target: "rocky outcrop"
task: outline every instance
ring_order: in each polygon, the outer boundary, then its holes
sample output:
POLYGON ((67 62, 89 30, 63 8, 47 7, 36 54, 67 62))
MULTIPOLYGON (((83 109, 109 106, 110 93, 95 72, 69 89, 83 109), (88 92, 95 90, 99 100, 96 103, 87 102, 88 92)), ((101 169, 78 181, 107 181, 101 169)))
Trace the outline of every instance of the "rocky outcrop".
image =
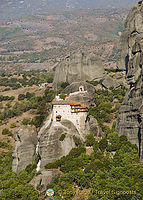
POLYGON ((120 110, 118 115, 117 124, 116 128, 119 133, 122 134, 126 135, 127 137, 132 143, 137 145, 139 149, 140 159, 143 159, 143 147, 142 149, 143 143, 143 100, 143 78, 142 80, 143 74, 143 2, 139 2, 137 6, 135 6, 129 14, 126 21, 125 26, 125 28, 122 34, 122 47, 123 45, 122 58, 120 63, 126 70, 126 75, 130 88, 127 93, 120 110))
POLYGON ((111 89, 109 88, 115 89, 119 87, 120 86, 121 86, 120 82, 113 78, 108 75, 107 75, 103 81, 102 83, 103 87, 107 88, 105 89, 111 89))
MULTIPOLYGON (((45 130, 43 127, 41 132, 40 130, 39 147, 39 154, 41 159, 41 163, 40 168, 44 168, 44 167, 47 163, 51 163, 53 160, 61 158, 63 156, 67 155, 71 149, 75 147, 75 144, 73 138, 74 135, 78 137, 79 137, 78 131, 76 129, 73 124, 69 121, 68 124, 69 124, 68 128, 65 124, 65 126, 60 123, 51 123, 49 127, 48 126, 45 130), (60 141, 60 138, 62 134, 66 136, 65 137, 63 141, 60 141)), ((46 122, 45 123, 46 125, 46 122)))
POLYGON ((58 89, 56 88, 61 85, 62 82, 67 82, 71 84, 72 82, 76 82, 90 80, 97 79, 95 80, 100 80, 104 75, 104 67, 101 62, 95 55, 82 53, 76 53, 78 54, 74 54, 64 59, 56 68, 55 76, 53 85, 54 89, 58 89))
POLYGON ((80 141, 84 141, 85 139, 86 134, 93 132, 96 136, 101 136, 102 134, 101 130, 99 128, 97 121, 92 116, 91 118, 87 118, 85 129, 84 131, 80 132, 77 129, 71 121, 67 120, 63 120, 60 122, 52 122, 49 124, 49 119, 46 120, 44 125, 41 129, 39 133, 39 154, 41 161, 40 169, 41 168, 42 170, 47 163, 51 163, 53 160, 58 159, 64 156, 68 155, 71 149, 75 147, 76 146, 75 144, 77 140, 80 141), (61 142, 60 138, 63 134, 65 137, 61 142), (49 125, 47 127, 47 122, 49 125))
POLYGON ((126 70, 126 71, 128 74, 129 77, 131 73, 131 76, 136 75, 137 71, 138 71, 136 67, 139 66, 140 61, 141 63, 140 59, 142 60, 141 52, 143 52, 143 8, 142 3, 139 3, 132 9, 127 17, 121 37, 121 57, 118 64, 119 69, 126 70), (128 71, 131 70, 130 72, 128 71), (130 59, 130 63, 129 61, 130 59))
POLYGON ((13 152, 12 156, 13 156, 12 170, 17 173, 18 172, 26 168, 29 164, 33 164, 35 163, 36 151, 37 139, 37 135, 36 130, 35 130, 30 127, 26 127, 28 128, 21 128, 16 131, 14 135, 15 144, 14 145, 13 152))
POLYGON ((125 73, 123 72, 116 72, 116 73, 111 75, 107 74, 104 78, 102 82, 102 86, 106 89, 111 89, 109 88, 115 89, 121 86, 126 86, 127 88, 127 82, 125 78, 125 73))
POLYGON ((91 105, 94 100, 95 89, 94 86, 86 82, 80 81, 82 82, 75 82, 66 87, 66 90, 65 88, 64 93, 69 95, 70 96, 66 99, 73 101, 79 102, 87 105, 91 105), (80 86, 84 87, 83 88, 83 91, 79 91, 80 86))
POLYGON ((54 180, 55 176, 59 174, 59 171, 55 169, 53 170, 45 170, 41 171, 41 173, 37 176, 36 176, 29 182, 32 186, 33 185, 37 190, 39 186, 41 188, 42 186, 42 190, 48 189, 45 187, 51 182, 54 180))
POLYGON ((87 117, 86 128, 86 132, 89 133, 93 133, 95 137, 103 137, 103 133, 99 125, 98 124, 97 120, 92 116, 88 116, 90 117, 87 117))

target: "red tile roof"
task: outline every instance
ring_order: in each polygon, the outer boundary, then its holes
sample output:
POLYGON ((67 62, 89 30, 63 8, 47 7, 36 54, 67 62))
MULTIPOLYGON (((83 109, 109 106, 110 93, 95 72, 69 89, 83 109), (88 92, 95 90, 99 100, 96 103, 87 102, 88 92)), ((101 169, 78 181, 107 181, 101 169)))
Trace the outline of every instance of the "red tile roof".
POLYGON ((67 105, 76 106, 80 106, 78 107, 84 109, 88 108, 88 106, 84 104, 82 104, 78 102, 63 100, 53 100, 51 104, 54 105, 67 105))
POLYGON ((56 118, 61 118, 62 116, 61 115, 57 115, 56 118))

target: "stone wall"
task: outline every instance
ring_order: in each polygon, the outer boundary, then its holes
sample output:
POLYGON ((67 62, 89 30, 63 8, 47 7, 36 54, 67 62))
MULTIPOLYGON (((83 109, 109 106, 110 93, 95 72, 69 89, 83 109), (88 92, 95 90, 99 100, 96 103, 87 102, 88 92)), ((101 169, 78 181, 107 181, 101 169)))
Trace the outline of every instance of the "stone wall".
POLYGON ((72 112, 71 106, 69 105, 53 105, 53 109, 52 113, 53 117, 53 121, 56 122, 56 117, 57 115, 61 115, 61 120, 68 120, 72 122, 77 129, 81 135, 85 128, 85 122, 87 117, 87 113, 89 112, 76 112, 78 113, 72 112))

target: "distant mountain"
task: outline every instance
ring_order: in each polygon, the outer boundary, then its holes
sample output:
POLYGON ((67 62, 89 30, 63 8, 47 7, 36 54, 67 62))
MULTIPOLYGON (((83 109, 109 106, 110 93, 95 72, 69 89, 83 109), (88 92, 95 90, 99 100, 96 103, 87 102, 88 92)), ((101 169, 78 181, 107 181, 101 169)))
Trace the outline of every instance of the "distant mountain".
POLYGON ((0 20, 6 19, 15 18, 19 17, 23 15, 39 14, 48 13, 54 13, 63 11, 67 11, 77 9, 86 9, 90 8, 94 9, 99 8, 115 8, 120 7, 118 8, 125 7, 130 7, 134 5, 139 1, 137 0, 89 0, 41 0, 0 0, 0 20))

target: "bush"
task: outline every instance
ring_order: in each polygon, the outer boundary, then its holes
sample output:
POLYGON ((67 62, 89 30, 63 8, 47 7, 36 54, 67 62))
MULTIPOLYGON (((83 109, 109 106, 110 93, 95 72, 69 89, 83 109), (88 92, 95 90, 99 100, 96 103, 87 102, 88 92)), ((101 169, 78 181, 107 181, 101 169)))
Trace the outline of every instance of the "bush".
POLYGON ((5 101, 12 101, 16 98, 14 96, 8 97, 10 96, 6 96, 0 95, 0 102, 5 101))
POLYGON ((26 125, 30 124, 31 120, 28 118, 24 118, 21 123, 22 125, 26 125))
POLYGON ((120 142, 127 141, 127 137, 125 135, 121 135, 119 139, 120 139, 120 142))
POLYGON ((114 120, 112 127, 113 130, 115 130, 116 126, 116 122, 114 120))
POLYGON ((0 141, 0 148, 7 148, 7 150, 10 146, 8 143, 0 141))
POLYGON ((51 102, 55 97, 55 92, 48 87, 47 87, 44 92, 47 102, 51 102))
POLYGON ((14 128, 18 126, 14 123, 13 122, 10 126, 10 128, 14 128))
POLYGON ((66 96, 63 92, 62 94, 59 95, 60 98, 64 100, 65 100, 66 96))
POLYGON ((101 151, 103 151, 107 148, 108 144, 108 142, 106 138, 103 138, 99 143, 99 147, 101 151))
POLYGON ((28 100, 35 96, 35 94, 33 93, 27 92, 25 96, 28 100))
POLYGON ((37 128, 41 126, 45 118, 45 115, 41 115, 39 116, 35 116, 33 120, 32 118, 31 124, 35 126, 37 128))
POLYGON ((95 141, 94 135, 91 133, 92 134, 88 134, 86 137, 86 146, 93 146, 93 145, 95 141))
POLYGON ((97 141, 95 141, 93 145, 93 149, 95 153, 96 152, 99 150, 99 145, 97 141))
POLYGON ((73 136, 73 140, 74 140, 76 146, 78 146, 82 144, 81 140, 79 140, 81 139, 76 137, 76 136, 73 136))
POLYGON ((63 134, 62 134, 59 139, 61 141, 63 141, 65 138, 67 133, 63 134))
POLYGON ((64 90, 69 84, 68 82, 63 82, 62 84, 61 82, 61 86, 64 90))
POLYGON ((12 133, 9 129, 5 128, 4 130, 3 128, 2 135, 4 135, 12 136, 12 133))
POLYGON ((20 101, 25 99, 27 97, 23 94, 19 94, 18 97, 19 102, 20 101))

